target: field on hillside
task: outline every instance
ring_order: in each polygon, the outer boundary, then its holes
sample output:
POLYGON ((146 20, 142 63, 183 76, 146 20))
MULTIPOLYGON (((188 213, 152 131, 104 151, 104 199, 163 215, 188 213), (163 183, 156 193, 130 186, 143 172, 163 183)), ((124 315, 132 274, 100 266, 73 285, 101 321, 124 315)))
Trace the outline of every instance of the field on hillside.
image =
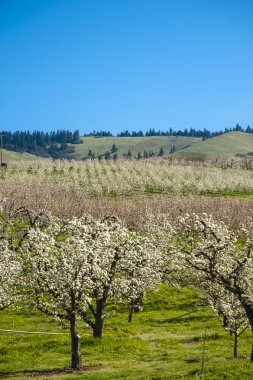
POLYGON ((139 152, 143 156, 144 150, 158 154, 162 146, 165 155, 170 154, 173 147, 177 150, 181 150, 190 145, 196 143, 201 140, 198 138, 185 137, 167 136, 154 136, 152 137, 98 137, 87 137, 83 138, 83 144, 81 144, 74 146, 75 151, 71 157, 75 159, 81 159, 88 156, 89 149, 93 152, 95 156, 103 155, 106 151, 111 152, 112 145, 115 144, 118 149, 115 153, 120 157, 125 154, 130 150, 133 156, 137 156, 139 152))
MULTIPOLYGON (((247 324, 239 339, 237 359, 233 358, 234 335, 222 327, 223 317, 210 307, 204 290, 184 267, 173 272, 168 262, 163 268, 166 274, 154 290, 148 290, 141 311, 134 312, 132 323, 128 322, 129 302, 109 302, 105 317, 104 333, 102 338, 93 338, 91 329, 85 322, 78 320, 78 331, 81 337, 81 348, 85 372, 70 372, 71 351, 68 322, 53 319, 30 307, 33 303, 29 298, 21 305, 0 311, 0 378, 26 380, 32 377, 39 379, 83 379, 104 380, 127 379, 148 380, 201 379, 201 371, 205 380, 227 379, 249 380, 253 375, 253 367, 249 360, 252 343, 252 334, 247 324), (7 332, 2 329, 43 333, 37 334, 7 332), (51 335, 44 332, 61 333, 51 335)), ((166 240, 170 235, 169 225, 173 226, 174 239, 178 239, 184 232, 180 222, 195 215, 212 215, 217 224, 217 234, 224 226, 231 232, 231 240, 224 236, 225 247, 233 241, 234 234, 238 232, 239 238, 236 248, 243 247, 243 224, 253 217, 253 172, 250 158, 246 160, 238 158, 197 161, 175 158, 171 159, 127 160, 112 160, 58 161, 40 160, 32 162, 13 162, 0 171, 0 223, 18 207, 26 207, 37 212, 43 210, 63 219, 79 218, 86 214, 97 220, 109 216, 118 217, 130 231, 148 237, 157 233, 156 243, 158 247, 164 239, 168 256, 171 252, 166 240)), ((16 243, 12 236, 16 228, 12 226, 7 231, 10 235, 6 241, 16 243)), ((247 280, 247 289, 251 289, 251 280, 247 280)), ((27 221, 21 223, 21 230, 26 225, 27 221)), ((45 242, 41 247, 41 253, 46 247, 45 242)), ((45 296, 48 303, 51 292, 45 296)), ((222 246, 219 240, 218 251, 222 246)), ((47 233, 44 225, 43 233, 47 233)))
MULTIPOLYGON (((209 156, 232 157, 238 154, 245 155, 253 151, 253 134, 241 132, 229 132, 216 137, 211 138, 204 141, 200 138, 177 136, 163 136, 141 137, 86 137, 82 138, 83 144, 69 144, 69 152, 62 150, 57 152, 67 159, 82 160, 89 159, 91 155, 97 158, 104 158, 106 153, 112 157, 116 154, 118 158, 128 154, 132 157, 142 157, 158 156, 161 148, 163 150, 162 155, 169 157, 177 156, 186 157, 205 157, 209 156)), ((8 163, 21 160, 32 161, 37 157, 27 153, 22 154, 9 151, 3 150, 3 159, 8 163)))
POLYGON ((161 146, 163 149, 165 157, 166 156, 170 155, 173 150, 173 155, 198 157, 205 156, 234 156, 238 154, 247 154, 253 151, 253 135, 248 133, 240 132, 228 132, 216 137, 211 138, 204 141, 200 138, 176 136, 164 136, 142 137, 103 137, 99 138, 93 137, 87 137, 83 138, 83 144, 73 146, 74 153, 69 156, 75 159, 81 159, 87 157, 90 149, 95 156, 103 155, 107 152, 111 152, 112 145, 115 144, 118 149, 116 153, 119 158, 130 150, 133 156, 137 157, 139 152, 143 157, 144 150, 147 152, 153 152, 158 156, 161 146))
POLYGON ((179 152, 181 153, 179 154, 193 156, 205 156, 209 155, 216 156, 234 156, 237 154, 247 154, 253 151, 253 135, 251 134, 240 132, 229 132, 216 137, 199 142, 179 152))
POLYGON ((35 161, 33 160, 39 161, 39 159, 37 156, 27 153, 19 153, 3 149, 2 152, 3 162, 10 163, 22 161, 35 161))

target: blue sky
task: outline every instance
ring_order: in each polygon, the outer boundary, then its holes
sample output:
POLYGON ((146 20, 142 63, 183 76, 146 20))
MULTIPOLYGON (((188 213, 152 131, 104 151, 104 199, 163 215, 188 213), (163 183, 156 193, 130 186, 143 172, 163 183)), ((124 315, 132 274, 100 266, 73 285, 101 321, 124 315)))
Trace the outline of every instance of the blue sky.
POLYGON ((95 130, 110 130, 113 134, 125 130, 169 129, 200 128, 215 130, 233 127, 238 122, 244 127, 253 123, 253 0, 0 0, 0 130, 30 130, 79 129, 82 134, 95 130))

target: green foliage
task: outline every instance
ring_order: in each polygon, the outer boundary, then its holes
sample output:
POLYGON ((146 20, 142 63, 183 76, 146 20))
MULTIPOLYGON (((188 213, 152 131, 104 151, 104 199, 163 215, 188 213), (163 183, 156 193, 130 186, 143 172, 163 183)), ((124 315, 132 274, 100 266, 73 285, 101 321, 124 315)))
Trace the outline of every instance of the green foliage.
POLYGON ((160 157, 164 155, 164 150, 162 146, 161 147, 159 151, 158 156, 160 156, 160 157))
POLYGON ((114 153, 118 150, 118 148, 114 142, 111 148, 111 152, 114 153))

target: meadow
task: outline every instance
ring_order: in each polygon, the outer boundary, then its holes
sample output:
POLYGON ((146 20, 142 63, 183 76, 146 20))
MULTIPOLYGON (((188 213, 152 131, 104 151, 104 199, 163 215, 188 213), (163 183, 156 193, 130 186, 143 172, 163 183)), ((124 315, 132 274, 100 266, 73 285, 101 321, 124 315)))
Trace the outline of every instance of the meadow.
POLYGON ((83 365, 87 367, 87 371, 80 373, 68 373, 70 364, 69 357, 69 338, 68 331, 56 321, 32 311, 4 311, 0 313, 1 328, 20 330, 54 332, 66 333, 66 335, 37 335, 0 332, 0 378, 25 380, 30 378, 41 379, 124 379, 152 380, 189 379, 199 379, 202 365, 204 365, 203 373, 204 379, 238 379, 249 380, 252 375, 252 366, 249 362, 248 354, 251 346, 251 335, 249 331, 245 332, 239 340, 238 359, 233 359, 233 340, 228 331, 225 331, 211 309, 205 306, 203 298, 193 289, 176 289, 163 285, 158 288, 155 293, 149 293, 145 301, 143 311, 135 314, 131 323, 127 323, 127 312, 122 308, 115 313, 111 309, 111 317, 106 322, 105 333, 102 339, 92 338, 90 330, 85 325, 80 323, 80 329, 82 344, 83 365), (59 373, 63 368, 67 372, 59 373), (202 348, 205 344, 204 357, 202 348))
MULTIPOLYGON (((162 147, 164 156, 199 157, 218 156, 233 157, 238 154, 242 154, 246 155, 252 151, 253 138, 252 134, 237 131, 233 131, 214 137, 208 139, 203 141, 201 138, 185 136, 161 136, 139 137, 95 137, 87 136, 82 139, 84 144, 71 145, 73 151, 69 156, 69 158, 80 160, 88 157, 89 149, 97 157, 111 151, 113 144, 117 147, 116 153, 119 159, 130 150, 132 157, 137 157, 139 152, 143 158, 144 150, 148 153, 152 151, 155 155, 159 155, 160 148, 162 147)), ((112 152, 111 156, 115 155, 112 152)))
POLYGON ((6 150, 7 149, 2 149, 2 152, 3 162, 12 162, 33 161, 35 160, 38 161, 38 157, 35 156, 31 154, 24 152, 26 153, 20 153, 12 151, 6 150))
MULTIPOLYGON (((93 157, 104 158, 106 153, 112 157, 116 154, 117 158, 121 158, 129 153, 132 158, 140 156, 140 157, 151 156, 159 156, 162 147, 162 156, 169 158, 178 157, 202 158, 215 157, 235 158, 236 155, 248 155, 252 151, 253 135, 249 133, 235 131, 226 133, 204 140, 200 138, 187 136, 159 136, 137 137, 116 137, 114 136, 100 137, 89 136, 81 137, 82 144, 68 144, 69 151, 61 151, 61 158, 77 160, 85 160, 90 158, 89 151, 93 157)), ((3 150, 3 159, 7 162, 31 161, 38 160, 38 157, 33 154, 15 152, 13 151, 3 150)), ((61 146, 58 143, 58 148, 61 146)))
POLYGON ((141 137, 91 137, 89 136, 82 138, 83 144, 74 145, 74 151, 70 157, 77 159, 81 159, 87 157, 90 149, 93 152, 95 156, 103 155, 106 151, 111 152, 112 145, 115 144, 117 149, 116 153, 119 158, 130 150, 133 157, 138 155, 139 152, 143 156, 144 151, 153 152, 158 155, 161 147, 163 148, 165 156, 166 155, 170 154, 173 147, 178 151, 187 147, 200 141, 201 138, 176 136, 163 136, 141 137))
MULTIPOLYGON (((0 329, 66 333, 66 335, 21 334, 0 331, 0 377, 11 379, 27 379, 33 377, 40 379, 134 379, 164 380, 175 379, 251 379, 253 371, 249 358, 252 341, 251 333, 248 328, 239 339, 238 358, 233 359, 233 336, 221 327, 222 322, 208 305, 203 291, 193 286, 172 287, 162 283, 153 291, 148 292, 141 312, 135 313, 131 323, 127 322, 128 311, 124 305, 112 305, 109 309, 102 340, 93 337, 90 329, 84 322, 79 322, 82 348, 83 364, 88 370, 83 372, 69 372, 70 362, 69 332, 65 325, 30 308, 7 309, 0 312, 0 329)), ((45 210, 61 218, 79 217, 86 213, 98 219, 108 215, 116 215, 129 227, 140 231, 151 216, 165 215, 170 224, 186 213, 211 213, 216 220, 225 222, 235 232, 248 217, 252 217, 253 173, 242 159, 212 159, 198 162, 174 158, 173 160, 157 159, 139 161, 133 160, 93 160, 81 162, 40 160, 33 162, 14 162, 1 171, 0 184, 1 209, 3 214, 22 206, 38 211, 45 210)))
POLYGON ((232 132, 226 133, 216 137, 199 142, 198 143, 188 147, 179 153, 183 155, 198 156, 206 156, 210 155, 215 156, 233 156, 237 154, 247 154, 252 152, 253 139, 253 135, 241 132, 232 132))

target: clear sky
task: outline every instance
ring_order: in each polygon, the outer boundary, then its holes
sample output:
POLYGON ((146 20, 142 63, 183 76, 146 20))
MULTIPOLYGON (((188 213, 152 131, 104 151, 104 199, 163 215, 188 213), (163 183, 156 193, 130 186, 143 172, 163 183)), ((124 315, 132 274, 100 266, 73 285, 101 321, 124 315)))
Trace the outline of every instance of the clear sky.
POLYGON ((244 127, 253 125, 253 0, 0 0, 0 130, 30 130, 79 129, 82 134, 95 130, 109 130, 114 133, 124 130, 170 129, 205 128, 216 130, 233 127, 237 122, 244 127))

